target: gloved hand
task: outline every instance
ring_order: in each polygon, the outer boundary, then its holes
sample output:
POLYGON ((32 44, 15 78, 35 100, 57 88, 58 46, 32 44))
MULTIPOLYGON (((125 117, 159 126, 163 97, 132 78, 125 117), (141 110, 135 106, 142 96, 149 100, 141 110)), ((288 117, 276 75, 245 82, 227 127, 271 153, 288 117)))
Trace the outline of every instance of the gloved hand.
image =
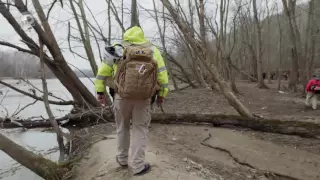
POLYGON ((105 105, 106 101, 105 96, 104 94, 97 94, 97 99, 100 103, 101 105, 105 105))
POLYGON ((161 96, 157 96, 156 102, 158 106, 161 106, 163 104, 164 100, 165 99, 161 96))

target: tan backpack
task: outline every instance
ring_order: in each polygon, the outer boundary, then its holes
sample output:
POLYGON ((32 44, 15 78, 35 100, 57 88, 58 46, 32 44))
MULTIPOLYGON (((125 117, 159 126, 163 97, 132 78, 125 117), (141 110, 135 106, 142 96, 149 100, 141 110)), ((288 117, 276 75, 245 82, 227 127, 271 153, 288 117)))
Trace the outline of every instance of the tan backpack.
POLYGON ((129 45, 124 51, 124 58, 119 61, 118 69, 115 78, 115 85, 117 93, 123 98, 126 99, 144 100, 152 97, 155 92, 157 83, 157 64, 153 57, 153 52, 152 48, 139 45, 129 45))

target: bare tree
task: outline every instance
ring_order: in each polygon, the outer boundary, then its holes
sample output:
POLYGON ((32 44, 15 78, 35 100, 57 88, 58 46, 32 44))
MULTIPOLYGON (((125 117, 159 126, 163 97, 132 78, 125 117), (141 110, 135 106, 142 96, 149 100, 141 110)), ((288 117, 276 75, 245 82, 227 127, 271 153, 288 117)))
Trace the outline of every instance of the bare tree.
MULTIPOLYGON (((153 4, 154 8, 155 18, 159 33, 162 45, 162 47, 164 51, 164 58, 167 59, 167 54, 168 54, 166 46, 165 38, 166 28, 166 20, 167 19, 163 18, 163 27, 161 28, 159 21, 158 13, 157 10, 155 2, 155 0, 153 0, 153 4)), ((166 64, 168 68, 168 71, 172 80, 174 87, 175 90, 179 90, 179 88, 177 84, 176 80, 173 75, 172 72, 172 70, 169 62, 166 63, 166 64)), ((164 5, 163 7, 163 17, 164 15, 164 5)))
POLYGON ((290 77, 288 85, 289 85, 289 89, 294 90, 292 91, 297 91, 298 75, 299 67, 299 63, 301 60, 301 52, 302 48, 301 44, 300 33, 299 29, 297 25, 295 9, 296 9, 296 0, 282 0, 282 2, 284 9, 288 22, 289 31, 292 49, 291 48, 292 56, 292 64, 290 73, 290 77))
POLYGON ((195 51, 200 60, 204 63, 206 68, 210 74, 214 82, 218 84, 221 91, 228 101, 230 105, 232 105, 237 111, 240 115, 248 117, 253 117, 252 113, 239 101, 232 91, 229 85, 222 78, 218 72, 217 68, 214 66, 210 67, 207 61, 209 57, 208 54, 208 48, 202 41, 198 41, 192 37, 191 31, 186 22, 181 17, 169 1, 170 0, 161 0, 164 5, 170 13, 174 21, 175 22, 186 39, 195 51))
POLYGON ((44 58, 43 45, 40 38, 39 37, 40 52, 39 59, 40 57, 41 72, 41 76, 43 88, 43 93, 44 105, 51 123, 55 131, 57 136, 57 140, 59 148, 60 154, 59 158, 59 162, 63 162, 65 157, 65 149, 62 132, 56 120, 55 119, 50 107, 49 103, 48 94, 48 89, 47 85, 46 78, 45 66, 43 58, 44 58))
POLYGON ((256 50, 257 56, 256 54, 257 60, 257 64, 258 82, 258 87, 261 88, 265 88, 263 89, 269 88, 265 85, 264 80, 262 74, 262 44, 261 31, 261 27, 258 15, 257 4, 256 5, 256 0, 252 0, 254 16, 254 20, 256 28, 256 48, 257 46, 256 50))
MULTIPOLYGON (((32 0, 33 3, 39 18, 42 26, 36 21, 33 27, 36 32, 47 47, 51 55, 51 57, 47 54, 44 55, 44 60, 46 65, 60 81, 66 88, 70 93, 78 106, 88 107, 96 106, 100 106, 96 99, 92 94, 80 80, 68 65, 64 58, 56 40, 42 8, 38 0, 32 0)), ((8 22, 22 39, 23 42, 27 45, 30 50, 25 49, 18 46, 13 45, 9 43, 2 43, 2 45, 8 46, 16 49, 20 51, 26 52, 34 55, 39 56, 39 46, 23 31, 21 31, 21 27, 17 21, 12 15, 7 7, 2 3, 0 3, 0 12, 2 15, 8 22)), ((22 0, 17 0, 14 2, 16 8, 21 12, 28 12, 28 11, 22 0)))
POLYGON ((73 13, 76 20, 80 35, 85 50, 93 72, 95 76, 97 73, 98 68, 96 63, 91 45, 89 32, 89 28, 88 23, 83 5, 83 0, 79 0, 79 1, 77 4, 79 7, 81 14, 81 18, 83 21, 83 28, 82 26, 79 19, 78 14, 75 8, 73 0, 69 0, 70 5, 73 13))
POLYGON ((134 25, 139 26, 140 26, 138 13, 137 0, 131 0, 131 26, 136 26, 134 25))
POLYGON ((124 15, 123 10, 124 12, 123 0, 121 0, 121 16, 119 16, 119 14, 117 10, 115 5, 112 0, 106 0, 107 4, 110 5, 108 4, 112 5, 110 7, 113 14, 115 18, 115 19, 120 27, 122 31, 122 35, 123 34, 125 30, 124 25, 123 18, 124 20, 124 15))
POLYGON ((278 84, 277 89, 279 90, 281 89, 281 85, 282 69, 282 65, 283 51, 282 53, 283 49, 283 30, 281 26, 280 17, 282 15, 278 14, 277 17, 278 26, 279 32, 279 58, 278 75, 278 84))
POLYGON ((304 86, 305 87, 308 81, 311 77, 311 74, 313 70, 314 56, 315 56, 316 40, 315 36, 316 30, 315 32, 316 27, 315 8, 315 2, 314 0, 310 0, 309 2, 308 17, 306 31, 304 53, 304 58, 306 62, 307 63, 301 63, 301 81, 304 86))
MULTIPOLYGON (((204 78, 203 73, 203 69, 204 71, 202 63, 194 54, 194 53, 191 48, 187 48, 189 49, 189 52, 192 58, 192 63, 195 76, 197 80, 201 87, 208 87, 208 86, 204 78)), ((189 0, 188 3, 189 7, 190 21, 189 25, 192 32, 192 37, 195 37, 194 19, 194 6, 191 0, 189 0)), ((178 7, 181 9, 182 9, 180 5, 181 4, 178 4, 178 7)), ((185 15, 185 14, 182 10, 180 12, 185 15)), ((186 20, 188 19, 186 18, 185 18, 186 20)), ((190 46, 189 44, 188 46, 190 46)), ((179 0, 178 2, 179 3, 179 0)))

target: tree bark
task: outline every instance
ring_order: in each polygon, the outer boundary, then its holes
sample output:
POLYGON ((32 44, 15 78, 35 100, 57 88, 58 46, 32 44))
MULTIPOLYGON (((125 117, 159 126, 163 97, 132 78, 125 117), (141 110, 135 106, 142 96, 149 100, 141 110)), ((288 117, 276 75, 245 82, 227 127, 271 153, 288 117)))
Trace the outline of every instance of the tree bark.
POLYGON ((281 25, 280 19, 280 15, 278 13, 277 18, 278 25, 279 31, 279 60, 278 75, 278 85, 277 87, 278 91, 281 90, 281 85, 282 69, 282 57, 283 59, 282 52, 283 47, 282 49, 283 33, 283 31, 281 25))
POLYGON ((73 0, 70 0, 70 4, 76 20, 80 33, 81 38, 91 67, 94 75, 96 75, 98 70, 98 69, 93 52, 93 51, 90 40, 90 36, 89 31, 88 24, 85 11, 83 7, 83 0, 79 0, 79 8, 81 13, 81 17, 83 22, 83 26, 84 32, 82 29, 80 21, 78 17, 77 11, 73 5, 73 0))
POLYGON ((132 0, 131 3, 131 26, 140 26, 138 13, 137 0, 132 0))
POLYGON ((292 64, 291 68, 289 81, 288 83, 289 87, 288 88, 294 91, 297 91, 298 76, 299 66, 299 62, 301 59, 301 46, 300 33, 298 27, 297 27, 295 10, 296 4, 296 0, 282 0, 285 13, 288 21, 289 27, 289 31, 292 48, 292 64))
POLYGON ((228 83, 223 80, 218 72, 216 67, 208 65, 207 61, 208 57, 208 50, 206 46, 204 46, 204 43, 200 41, 200 42, 192 38, 191 30, 189 29, 187 24, 178 14, 173 7, 169 1, 170 0, 161 0, 162 2, 168 10, 181 31, 186 39, 193 48, 199 58, 204 64, 211 76, 214 82, 218 84, 220 89, 225 97, 228 101, 231 106, 233 106, 238 113, 243 116, 249 117, 253 117, 252 113, 245 107, 235 95, 232 91, 228 83))
POLYGON ((200 35, 203 42, 205 43, 207 42, 206 37, 205 21, 205 15, 204 0, 199 0, 199 17, 200 31, 200 35))
POLYGON ((32 171, 41 177, 47 180, 60 180, 67 171, 67 169, 62 167, 55 163, 42 157, 27 150, 21 146, 15 143, 0 133, 0 149, 8 155, 19 163, 32 171))
MULTIPOLYGON (((312 78, 311 77, 310 68, 309 68, 312 61, 313 60, 311 60, 314 55, 315 50, 315 37, 313 37, 314 31, 316 24, 314 15, 315 11, 315 5, 314 0, 310 0, 309 2, 308 19, 306 32, 305 45, 304 49, 305 51, 304 57, 305 63, 302 62, 301 64, 301 68, 303 72, 301 74, 301 81, 304 87, 307 85, 308 79, 312 78)), ((306 92, 304 91, 303 91, 304 93, 306 92)))
POLYGON ((57 140, 59 148, 60 153, 59 156, 59 162, 63 162, 65 157, 65 148, 63 139, 62 132, 57 122, 54 118, 54 116, 52 112, 49 104, 48 93, 48 89, 46 79, 45 67, 43 58, 44 56, 43 48, 43 44, 40 38, 39 37, 40 51, 40 58, 41 76, 43 88, 43 99, 44 105, 46 110, 51 124, 56 133, 57 137, 57 140))
MULTIPOLYGON (((190 48, 188 44, 187 45, 192 58, 192 65, 194 70, 194 74, 196 78, 196 79, 200 85, 200 86, 204 88, 208 87, 208 86, 204 78, 203 73, 203 67, 199 59, 195 56, 194 55, 195 52, 190 48)), ((190 17, 190 25, 191 34, 193 38, 195 37, 194 20, 194 7, 191 0, 188 0, 189 9, 190 17)))
POLYGON ((262 46, 261 29, 260 22, 258 17, 258 13, 257 9, 256 0, 253 0, 252 3, 253 3, 254 21, 256 28, 256 50, 257 56, 256 54, 257 60, 257 64, 258 82, 258 87, 264 89, 268 89, 268 87, 264 82, 264 80, 262 74, 262 46))

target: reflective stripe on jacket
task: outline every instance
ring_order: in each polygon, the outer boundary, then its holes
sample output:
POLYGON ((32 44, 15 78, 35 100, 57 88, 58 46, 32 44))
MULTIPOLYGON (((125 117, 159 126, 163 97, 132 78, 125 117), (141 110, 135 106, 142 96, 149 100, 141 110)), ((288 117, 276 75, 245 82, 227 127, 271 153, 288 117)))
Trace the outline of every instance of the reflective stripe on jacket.
MULTIPOLYGON (((154 46, 153 49, 153 57, 156 62, 157 62, 158 68, 158 83, 161 85, 158 96, 166 97, 168 94, 169 89, 168 88, 168 74, 164 61, 160 52, 158 48, 154 46)), ((114 77, 116 73, 117 69, 117 64, 111 63, 111 61, 110 64, 105 63, 109 61, 103 61, 100 66, 99 66, 97 75, 95 81, 94 80, 95 88, 96 92, 104 92, 105 88, 105 81, 107 77, 114 77)), ((144 36, 142 29, 136 26, 134 26, 126 31, 124 34, 124 39, 125 43, 136 44, 143 45, 141 44, 149 43, 149 42, 144 36)))

